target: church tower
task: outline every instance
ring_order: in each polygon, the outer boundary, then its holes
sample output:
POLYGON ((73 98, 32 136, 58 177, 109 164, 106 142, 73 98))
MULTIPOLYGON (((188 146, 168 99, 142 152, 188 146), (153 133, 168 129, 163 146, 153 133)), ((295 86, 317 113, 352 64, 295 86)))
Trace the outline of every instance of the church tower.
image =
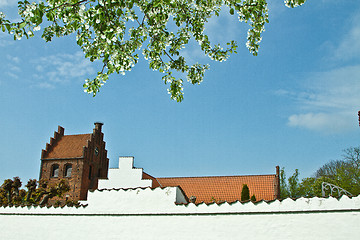
POLYGON ((107 152, 103 138, 102 127, 103 123, 96 122, 92 133, 88 134, 68 135, 64 135, 64 128, 58 125, 58 131, 54 132, 54 137, 50 138, 50 143, 46 143, 46 148, 42 150, 41 158, 40 179, 47 179, 50 185, 57 184, 60 180, 64 179, 69 183, 71 190, 65 194, 66 199, 73 200, 87 200, 87 191, 97 189, 99 179, 107 179, 109 163, 109 159, 107 157, 107 152))

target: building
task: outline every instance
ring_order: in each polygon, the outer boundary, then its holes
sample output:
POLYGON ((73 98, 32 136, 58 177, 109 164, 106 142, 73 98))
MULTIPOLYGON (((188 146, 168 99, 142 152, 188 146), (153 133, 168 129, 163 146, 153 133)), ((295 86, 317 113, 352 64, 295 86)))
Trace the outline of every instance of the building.
POLYGON ((108 169, 109 163, 103 139, 102 127, 103 123, 95 123, 95 127, 92 134, 64 135, 64 128, 59 126, 53 137, 42 152, 41 161, 40 179, 45 179, 49 181, 49 184, 55 184, 64 178, 69 184, 71 189, 66 195, 66 199, 77 200, 87 200, 87 190, 121 188, 152 188, 179 187, 183 193, 187 202, 192 202, 198 204, 203 202, 207 204, 215 202, 233 202, 241 200, 241 193, 244 183, 249 187, 250 196, 255 195, 257 201, 264 200, 272 200, 280 198, 279 168, 277 166, 275 174, 239 176, 218 176, 196 177, 154 177, 146 173, 140 168, 133 168, 134 157, 119 157, 119 168, 115 169, 108 169))
POLYGON ((60 126, 58 127, 58 131, 54 132, 54 137, 50 138, 50 143, 46 143, 46 148, 42 150, 41 156, 40 179, 48 179, 49 185, 56 184, 61 180, 64 179, 69 183, 71 190, 67 193, 65 197, 72 200, 86 200, 88 191, 97 189, 98 185, 98 179, 106 179, 108 174, 109 159, 107 157, 107 152, 103 138, 102 127, 103 123, 96 122, 92 133, 88 134, 68 135, 64 135, 64 128, 60 126))
POLYGON ((196 177, 181 177, 159 178, 154 177, 144 172, 142 168, 135 168, 133 165, 134 161, 134 157, 119 157, 119 167, 115 169, 109 169, 109 178, 100 180, 98 187, 100 189, 121 189, 140 188, 152 188, 179 187, 187 202, 192 202, 196 204, 203 203, 208 204, 226 202, 231 203, 241 200, 241 193, 244 183, 249 186, 250 196, 255 195, 257 201, 264 200, 270 201, 280 198, 280 190, 279 167, 276 167, 276 174, 258 175, 236 176, 218 176, 196 177))
POLYGON ((195 177, 156 178, 161 187, 171 187, 180 186, 188 198, 193 202, 197 204, 203 202, 208 204, 214 202, 218 203, 225 202, 229 202, 229 203, 241 200, 241 194, 244 183, 249 187, 250 197, 254 195, 257 201, 260 200, 270 200, 279 199, 280 195, 278 167, 277 168, 277 174, 259 175, 231 176, 217 176, 195 177))

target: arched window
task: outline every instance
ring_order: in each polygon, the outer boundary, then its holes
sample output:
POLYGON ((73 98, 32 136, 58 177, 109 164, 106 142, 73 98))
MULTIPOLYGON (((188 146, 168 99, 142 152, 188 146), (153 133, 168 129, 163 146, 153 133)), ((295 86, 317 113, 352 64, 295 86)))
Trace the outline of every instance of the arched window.
POLYGON ((59 165, 57 164, 53 164, 51 170, 51 177, 55 177, 54 178, 58 177, 59 173, 59 165))
POLYGON ((67 177, 71 177, 72 167, 72 165, 71 164, 67 164, 65 167, 65 169, 64 176, 67 177))

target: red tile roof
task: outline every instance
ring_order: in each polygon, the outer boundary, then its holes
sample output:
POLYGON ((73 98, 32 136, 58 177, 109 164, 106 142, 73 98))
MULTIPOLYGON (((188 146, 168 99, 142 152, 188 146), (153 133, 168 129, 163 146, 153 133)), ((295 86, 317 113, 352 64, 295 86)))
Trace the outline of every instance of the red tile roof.
POLYGON ((156 178, 162 187, 175 186, 180 186, 188 198, 192 196, 196 196, 196 204, 203 202, 208 203, 217 202, 233 202, 241 199, 241 191, 244 183, 248 185, 250 193, 250 198, 254 193, 257 200, 274 200, 276 197, 276 189, 275 185, 277 180, 276 175, 253 175, 251 176, 231 176, 197 177, 188 177, 166 178, 156 178))
POLYGON ((69 135, 61 136, 60 141, 59 139, 46 155, 43 159, 49 159, 70 158, 74 158, 83 157, 83 147, 87 145, 87 141, 91 139, 91 134, 81 134, 77 135, 69 135))

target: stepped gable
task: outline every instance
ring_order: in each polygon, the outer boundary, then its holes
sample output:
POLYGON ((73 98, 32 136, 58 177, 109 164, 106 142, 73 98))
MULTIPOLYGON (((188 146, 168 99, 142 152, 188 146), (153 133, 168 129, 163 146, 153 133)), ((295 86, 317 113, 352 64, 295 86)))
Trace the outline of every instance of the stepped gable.
POLYGON ((88 147, 88 141, 90 141, 92 136, 90 135, 92 134, 80 134, 78 135, 65 135, 60 138, 52 147, 52 149, 42 158, 45 159, 57 159, 72 158, 76 158, 83 157, 84 155, 84 147, 88 147))
POLYGON ((242 188, 244 184, 248 185, 250 192, 250 198, 254 193, 257 200, 273 200, 278 198, 278 180, 277 175, 273 174, 274 175, 261 175, 239 176, 222 176, 200 177, 184 177, 156 178, 162 187, 169 187, 180 186, 190 200, 192 196, 196 197, 196 204, 203 202, 208 204, 209 203, 215 202, 219 203, 224 201, 229 202, 240 201, 242 188))

